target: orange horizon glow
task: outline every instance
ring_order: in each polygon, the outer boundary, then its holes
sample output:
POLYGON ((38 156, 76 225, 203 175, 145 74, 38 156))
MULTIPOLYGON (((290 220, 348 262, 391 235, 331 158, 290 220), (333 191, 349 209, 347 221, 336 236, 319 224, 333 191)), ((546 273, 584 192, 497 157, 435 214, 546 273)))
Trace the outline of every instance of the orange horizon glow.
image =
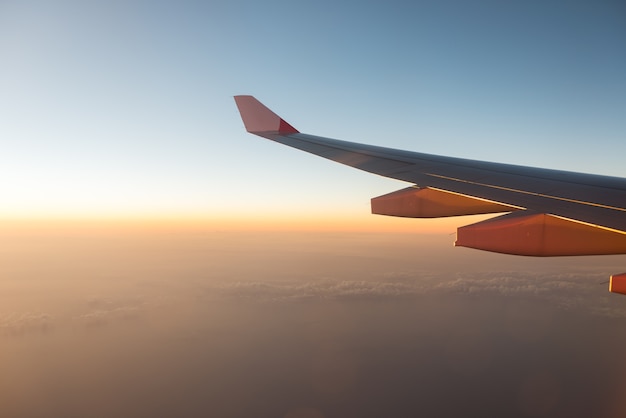
POLYGON ((170 230, 186 230, 193 229, 226 232, 226 231, 339 232, 407 233, 412 234, 430 234, 455 233, 457 227, 486 219, 494 215, 465 216, 461 217, 430 219, 418 219, 371 215, 322 217, 292 216, 259 216, 255 217, 231 216, 212 217, 187 215, 183 216, 136 215, 122 216, 62 216, 0 217, 0 228, 5 229, 73 229, 89 229, 116 228, 170 230))

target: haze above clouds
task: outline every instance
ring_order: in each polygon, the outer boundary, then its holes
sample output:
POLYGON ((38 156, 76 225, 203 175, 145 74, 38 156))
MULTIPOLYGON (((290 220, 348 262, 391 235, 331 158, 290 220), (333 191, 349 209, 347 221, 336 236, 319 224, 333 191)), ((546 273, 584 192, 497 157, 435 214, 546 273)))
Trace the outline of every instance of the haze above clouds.
POLYGON ((623 301, 598 284, 624 257, 565 258, 548 260, 508 257, 449 247, 452 237, 444 235, 337 233, 244 233, 179 230, 86 229, 6 232, 1 244, 0 315, 0 409, 9 416, 277 416, 284 417, 399 416, 621 417, 625 413, 626 363, 621 355, 626 347, 626 338, 621 331, 626 314, 623 301))

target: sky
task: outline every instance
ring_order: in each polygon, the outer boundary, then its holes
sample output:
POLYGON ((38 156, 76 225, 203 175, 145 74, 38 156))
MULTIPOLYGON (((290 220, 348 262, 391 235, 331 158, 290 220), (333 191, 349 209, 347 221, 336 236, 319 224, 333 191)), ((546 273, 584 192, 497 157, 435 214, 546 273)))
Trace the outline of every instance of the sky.
POLYGON ((404 183, 361 172, 245 133, 232 96, 251 93, 303 133, 422 152, 625 177, 626 137, 626 7, 622 1, 314 1, 0 1, 0 415, 16 417, 112 417, 197 416, 310 418, 408 416, 448 417, 469 416, 618 418, 626 416, 625 299, 607 292, 608 275, 624 271, 625 256, 533 258, 503 255, 453 247, 455 227, 486 218, 482 216, 434 220, 404 219, 370 215, 370 199, 408 186, 404 183))
POLYGON ((621 157, 626 151, 626 11, 621 1, 486 1, 388 2, 176 1, 5 1, 0 2, 0 118, 0 193, 3 202, 0 215, 4 219, 99 218, 226 220, 232 223, 316 222, 321 219, 375 224, 388 221, 369 216, 369 199, 404 187, 405 183, 373 176, 247 135, 231 96, 252 93, 302 132, 416 151, 617 176, 625 176, 621 157))

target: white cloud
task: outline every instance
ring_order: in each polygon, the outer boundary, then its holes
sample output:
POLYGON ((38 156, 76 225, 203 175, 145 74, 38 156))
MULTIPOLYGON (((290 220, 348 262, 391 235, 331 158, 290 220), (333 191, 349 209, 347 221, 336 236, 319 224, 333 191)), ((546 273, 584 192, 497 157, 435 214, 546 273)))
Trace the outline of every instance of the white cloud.
POLYGON ((92 327, 96 327, 106 325, 111 321, 120 320, 125 320, 134 319, 138 317, 140 313, 140 306, 123 306, 121 307, 116 307, 109 309, 99 309, 91 311, 78 317, 83 322, 85 326, 92 327))
POLYGON ((255 299, 261 301, 281 301, 311 299, 361 299, 406 297, 418 292, 419 288, 411 284, 383 281, 379 282, 369 281, 352 281, 346 280, 336 281, 327 279, 302 282, 238 282, 223 284, 217 288, 224 294, 237 297, 255 299))
POLYGON ((499 298, 530 298, 544 301, 564 309, 587 309, 589 313, 615 317, 626 317, 626 305, 619 295, 610 294, 605 285, 600 285, 604 276, 585 273, 545 273, 499 272, 460 274, 456 276, 401 272, 385 274, 380 280, 355 280, 309 279, 302 281, 265 282, 259 281, 240 281, 229 283, 223 282, 214 289, 223 295, 263 302, 279 302, 307 300, 342 299, 346 300, 410 298, 428 294, 452 294, 474 296, 491 296, 499 298))

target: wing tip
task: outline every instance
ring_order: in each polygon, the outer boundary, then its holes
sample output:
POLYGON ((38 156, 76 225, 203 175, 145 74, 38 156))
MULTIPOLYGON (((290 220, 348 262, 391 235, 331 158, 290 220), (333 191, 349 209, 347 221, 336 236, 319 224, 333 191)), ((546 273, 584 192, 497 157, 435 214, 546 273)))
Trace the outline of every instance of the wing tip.
POLYGON ((247 131, 254 134, 259 133, 275 132, 281 134, 288 134, 299 133, 299 131, 264 105, 253 96, 249 95, 236 95, 234 98, 242 119, 247 131))

